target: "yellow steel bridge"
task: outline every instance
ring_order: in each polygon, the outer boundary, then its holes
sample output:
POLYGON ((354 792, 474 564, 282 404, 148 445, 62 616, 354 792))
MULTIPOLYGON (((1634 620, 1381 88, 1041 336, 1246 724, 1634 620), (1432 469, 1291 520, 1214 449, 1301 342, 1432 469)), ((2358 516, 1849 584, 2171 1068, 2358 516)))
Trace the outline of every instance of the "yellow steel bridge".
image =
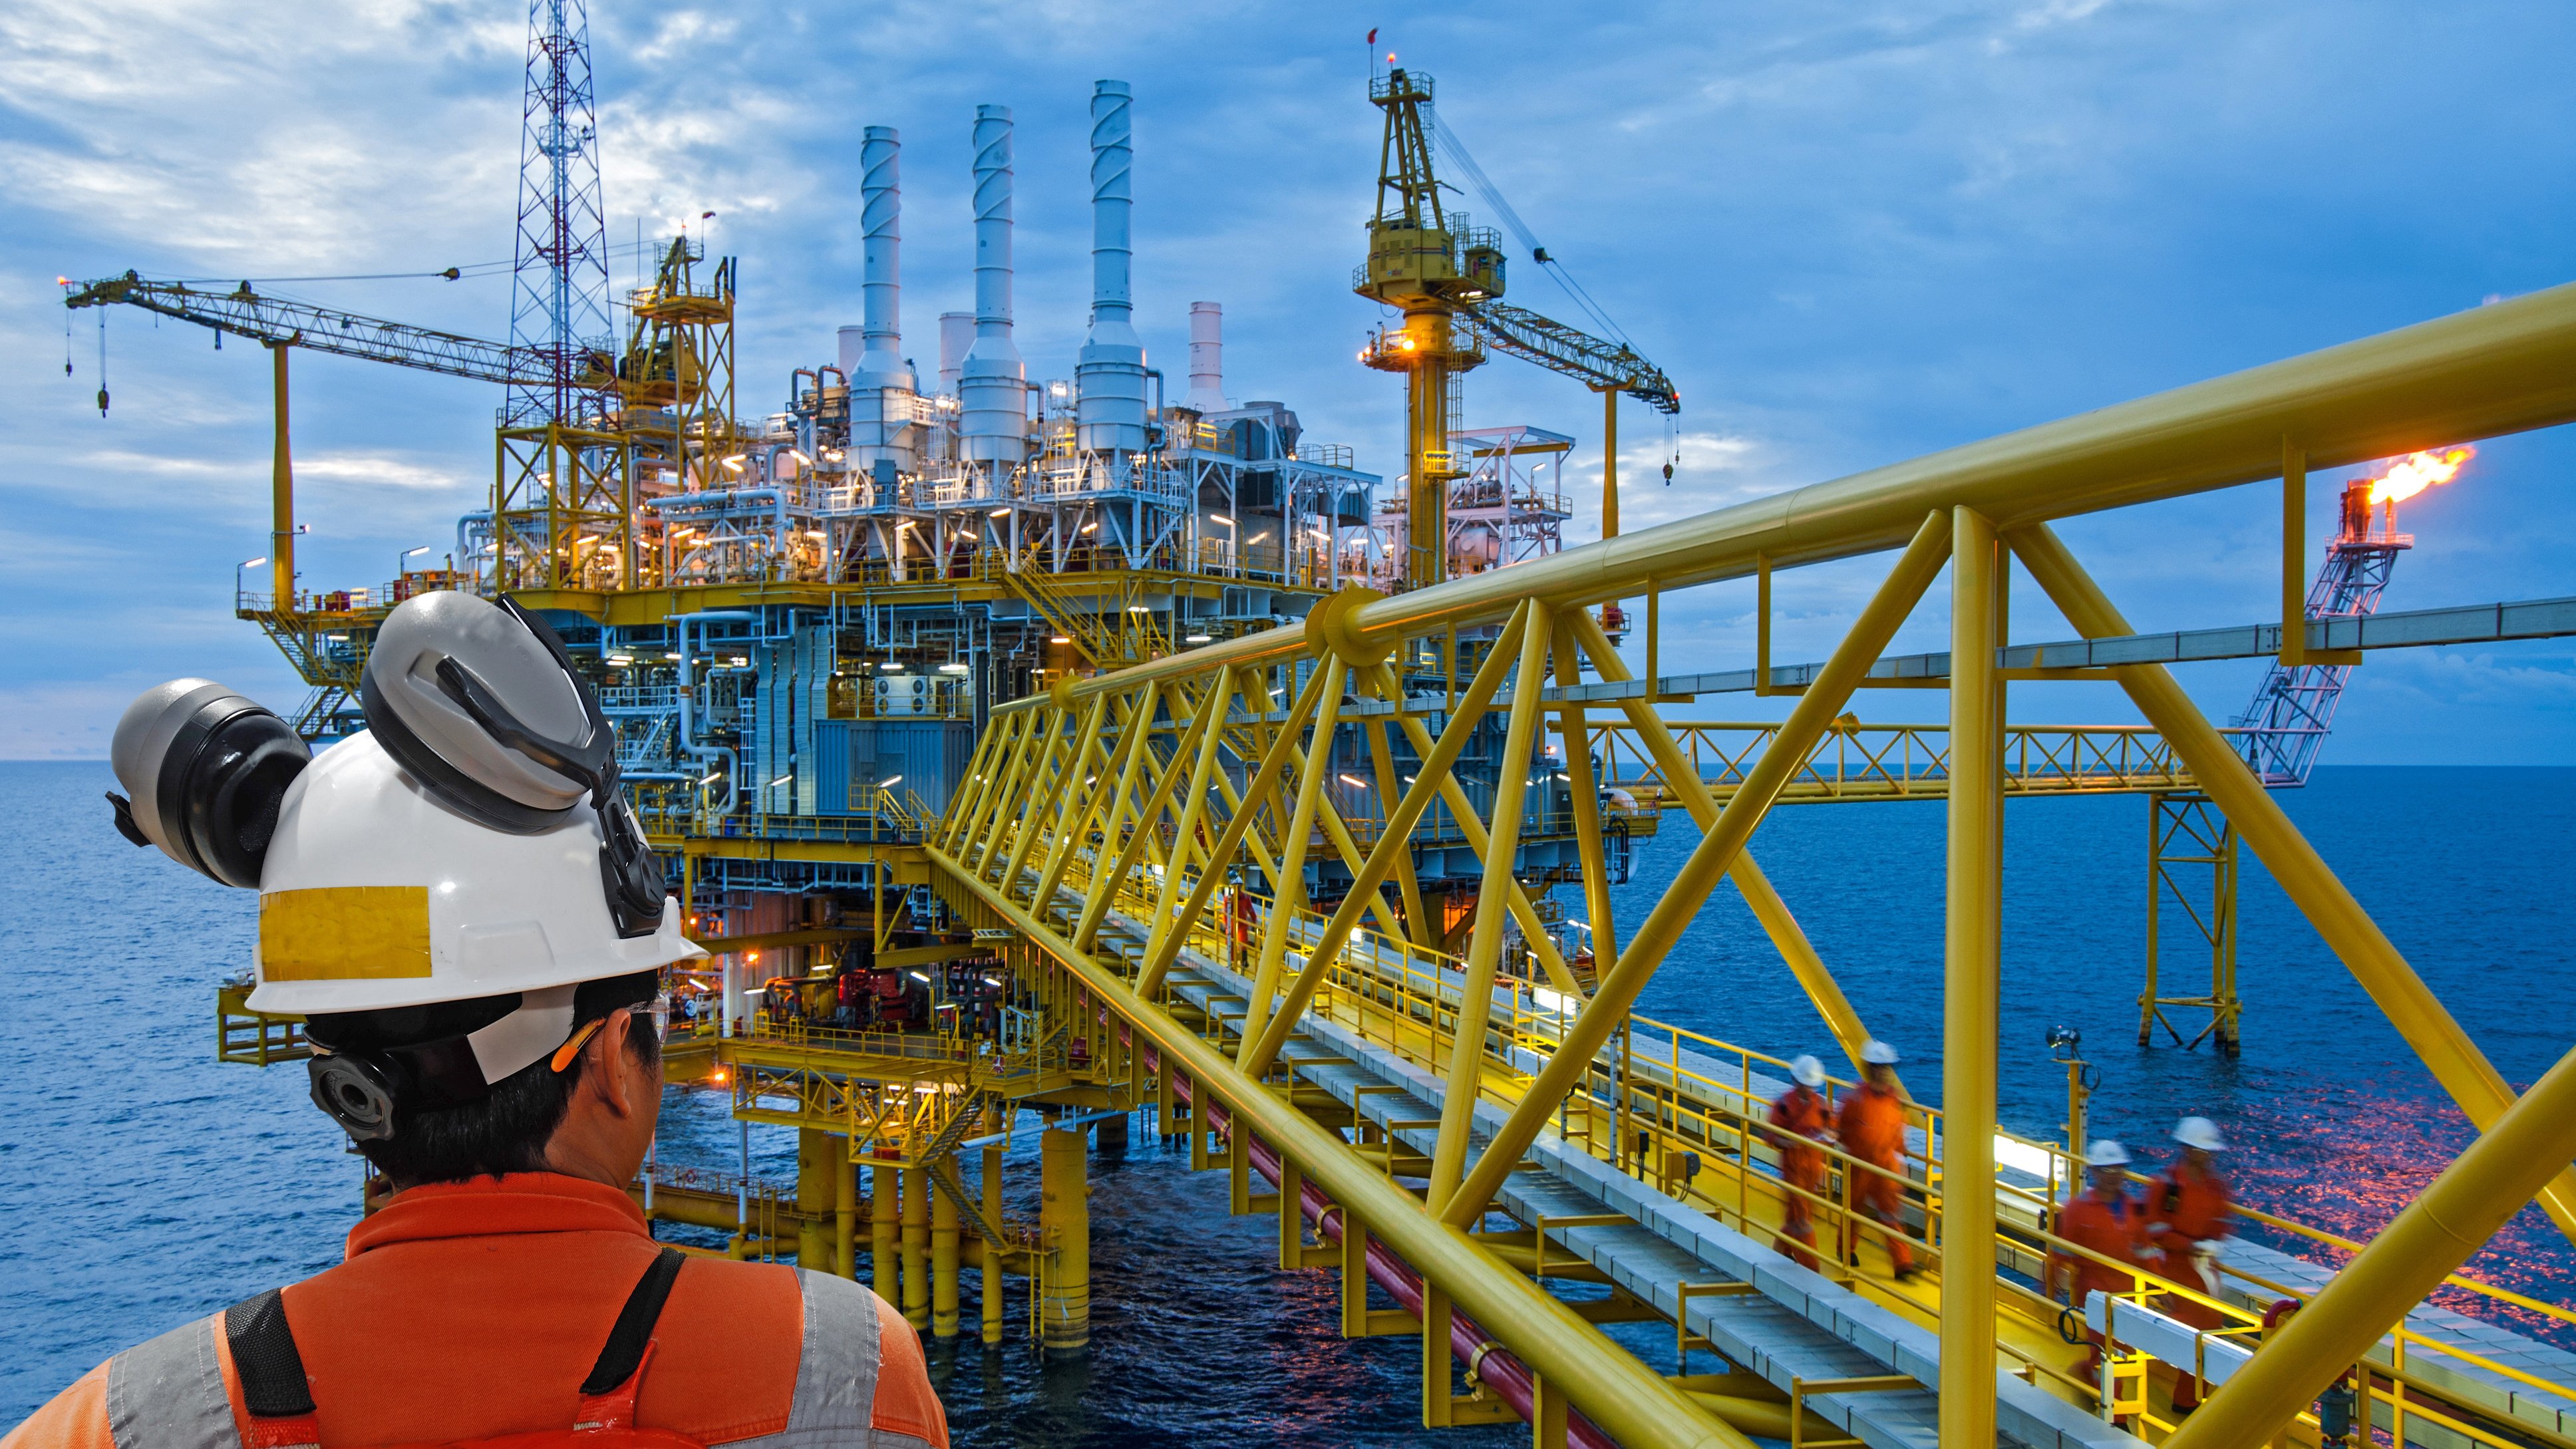
MULTIPOLYGON (((1386 596, 1346 589, 1303 623, 1105 671, 996 711, 959 794, 923 843, 936 893, 1075 1009, 1083 1076, 1188 1134, 1193 1163, 1229 1171, 1237 1209, 1278 1212, 1282 1263, 1341 1271, 1349 1333, 1420 1333, 1426 1425, 1490 1418, 1508 1398, 1543 1445, 1596 1434, 1623 1445, 1875 1442, 2240 1445, 2318 1433, 2305 1408, 2332 1379, 2355 1374, 2369 1419, 2425 1443, 2575 1443, 2567 1387, 2400 1317, 2445 1283, 2576 1323, 2567 1313, 2450 1275, 2535 1194, 2562 1229, 2576 1233, 2576 1068, 2564 1063, 2519 1099, 2161 664, 2009 665, 2003 592, 2014 561, 2089 640, 2137 634, 2052 526, 2088 513, 2276 478, 2297 521, 2307 470, 2576 419, 2576 287, 2562 288, 1482 575, 1386 596), (2301 1279, 2286 1254, 2230 1259, 2216 1293, 2135 1271, 2135 1290, 2071 1310, 2027 1286, 2041 1254, 2083 1252, 2049 1235, 2046 1208, 2072 1179, 2066 1148, 1999 1133, 1995 1119, 1999 814, 2005 796, 2098 791, 2189 794, 2253 851, 2483 1134, 2402 1217, 2333 1276, 2301 1279), (1774 1058, 1634 1015, 1638 995, 1721 881, 1742 894, 1839 1043, 1856 1050, 1866 1029, 1745 845, 1768 810, 1785 802, 1938 798, 1948 813, 1942 1111, 1916 1110, 1904 1232, 1938 1271, 1903 1282, 1850 1210, 1853 1185, 1888 1169, 1836 1154, 1825 1192, 1787 1187, 1759 1119, 1782 1068, 1774 1058), (1672 721, 1630 674, 1591 612, 1694 585, 1870 554, 1892 555, 1878 592, 1778 725, 1672 721), (1866 726, 1844 711, 1935 584, 1947 590, 1946 722, 1866 726), (1583 963, 1551 950, 1513 859, 1523 832, 1569 828, 1595 953, 1583 963), (1660 808, 1687 812, 1701 839, 1644 920, 1613 919, 1604 839, 1653 824, 1660 808), (1424 831, 1451 834, 1485 863, 1462 951, 1444 954, 1418 901, 1414 851, 1424 831), (2144 729, 2028 728, 2006 722, 2010 680, 2095 679, 2146 716, 2144 729), (1556 734, 1570 788, 1558 823, 1514 775, 1469 782, 1452 769, 1488 714, 1506 719, 1508 760, 1556 734), (1627 1318, 1668 1323, 1682 1351, 1716 1347, 1731 1371, 1668 1376, 1600 1331, 1627 1318), (1808 1273, 1770 1249, 1792 1193, 1857 1254, 1808 1273), (1407 1310, 1370 1309, 1364 1289, 1386 1252, 1413 1278, 1407 1310), (2087 1317, 2114 1340, 2099 1375, 2078 1377, 2067 1331, 2087 1317), (1306 899, 1309 862, 1334 857, 1352 882, 1329 909, 1306 899), (2195 1368, 2219 1387, 2187 1420, 2170 1407, 2173 1378, 2195 1368), (2308 1306, 2268 1332, 2259 1306, 2284 1297, 2308 1306), (1517 966, 1502 955, 1512 919, 1535 949, 1517 966), (1398 779, 1388 740, 1406 742, 1419 768, 1398 779), (1453 1348, 1478 1389, 1458 1395, 1453 1348)), ((2296 522, 2284 536, 2285 592, 2305 580, 2296 522)), ((1037 1054, 995 1070, 1074 1072, 1037 1054)))

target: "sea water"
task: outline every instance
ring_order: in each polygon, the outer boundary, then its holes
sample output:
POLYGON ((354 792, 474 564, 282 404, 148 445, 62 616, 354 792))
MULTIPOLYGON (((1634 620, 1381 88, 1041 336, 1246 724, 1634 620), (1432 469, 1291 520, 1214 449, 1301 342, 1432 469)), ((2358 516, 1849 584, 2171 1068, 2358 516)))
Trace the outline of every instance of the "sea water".
MULTIPOLYGON (((9 1015, 0 1039, 0 1424, 12 1423, 118 1348, 336 1262, 356 1212, 359 1164, 305 1096, 303 1071, 226 1066, 213 1061, 213 985, 248 961, 256 904, 117 837, 100 794, 114 783, 102 764, 0 764, 1 937, 11 945, 9 1015)), ((2228 1164, 2248 1200, 2320 1226, 2365 1235, 2399 1210, 2471 1135, 2429 1075, 2247 851, 2241 888, 2242 1057, 2134 1045, 2144 946, 2147 802, 2116 796, 2014 802, 2008 807, 2001 1108, 2006 1127, 2045 1138, 2064 1116, 2064 1076, 2043 1045, 2048 1026, 2075 1025, 2101 1077, 2092 1126, 2156 1161, 2176 1115, 2212 1116, 2237 1146, 2228 1164)), ((1086 1362, 1044 1365, 1026 1350, 1026 1302, 1014 1281, 1006 1349, 989 1355, 969 1336, 931 1358, 959 1445, 1387 1445, 1416 1442, 1415 1339, 1340 1340, 1333 1274, 1278 1271, 1274 1221, 1225 1215, 1225 1183, 1139 1131, 1123 1158, 1093 1158, 1093 1351, 1086 1362)), ((2576 1042, 2576 906, 2566 885, 2576 770, 2323 768, 2309 787, 2277 797, 2506 1078, 2525 1086, 2576 1042)), ((1927 804, 1782 808, 1754 837, 1755 853, 1872 1030, 1900 1047, 1910 1090, 1938 1100, 1943 806, 1927 804)), ((1815 1015, 1731 888, 1720 886, 1640 1004, 1645 1015, 1777 1054, 1834 1055, 1815 1015)), ((2514 1220, 2471 1270, 2547 1299, 2568 1300, 2576 1256, 2534 1208, 2514 1220)), ((742 1142, 718 1093, 672 1090, 662 1156, 731 1170, 742 1142)), ((1670 811, 1614 902, 1618 929, 1634 929, 1696 841, 1686 817, 1670 811)), ((754 1173, 792 1178, 793 1132, 751 1128, 754 1173)), ((1035 1161, 1016 1162, 1014 1215, 1034 1216, 1035 1161)), ((1465 1445, 1519 1443, 1527 1432, 1495 1427, 1446 1435, 1465 1445)), ((2168 992, 2193 989, 2188 953, 2169 947, 2168 992)), ((1022 1131, 1014 1157, 1034 1159, 1035 1132, 1022 1131)))

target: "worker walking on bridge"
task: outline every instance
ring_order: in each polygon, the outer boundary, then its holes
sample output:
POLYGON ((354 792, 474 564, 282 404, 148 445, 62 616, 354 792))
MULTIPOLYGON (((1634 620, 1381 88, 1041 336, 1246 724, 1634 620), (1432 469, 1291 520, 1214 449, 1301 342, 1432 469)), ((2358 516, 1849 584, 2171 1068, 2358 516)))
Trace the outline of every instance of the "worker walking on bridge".
MULTIPOLYGON (((2172 1135, 2182 1149, 2177 1161, 2148 1185, 2146 1203, 2146 1246, 2162 1253, 2161 1274, 2175 1283, 2217 1298, 2220 1286, 2215 1268, 2220 1242, 2232 1233, 2232 1193, 2213 1155, 2225 1150, 2225 1141, 2213 1122, 2203 1116, 2181 1118, 2172 1135)), ((2206 1304, 2169 1294, 2163 1306, 2173 1317, 2199 1328, 2220 1328, 2223 1316, 2206 1304)), ((2187 1373, 2177 1381, 2172 1406, 2181 1413, 2198 1408, 2201 1384, 2187 1373)))
POLYGON ((1787 1185, 1782 1226, 1774 1248, 1811 1271, 1819 1267, 1809 1194, 1821 1194, 1826 1184, 1825 1156, 1819 1145, 1831 1136, 1831 1105, 1820 1090, 1827 1079, 1820 1062, 1812 1055, 1801 1055, 1790 1063, 1794 1084, 1773 1102, 1768 1116, 1779 1158, 1781 1180, 1787 1185))
POLYGON ((221 1449, 225 1446, 571 1445, 809 1445, 946 1446, 947 1432, 916 1335, 900 1313, 855 1281, 786 1267, 688 1256, 659 1244, 628 1193, 653 1141, 663 1090, 657 1006, 663 967, 706 955, 682 935, 679 909, 619 787, 613 737, 598 702, 547 625, 514 606, 441 591, 402 603, 383 623, 361 685, 369 726, 315 758, 279 717, 206 680, 175 680, 136 700, 114 736, 118 830, 226 883, 260 891, 253 1010, 305 1019, 311 1094, 393 1193, 349 1233, 344 1263, 117 1353, 0 1440, 0 1449, 221 1449))
MULTIPOLYGON (((1864 1166, 1850 1168, 1849 1196, 1853 1217, 1865 1217, 1881 1225, 1895 1278, 1907 1282, 1917 1273, 1901 1210, 1904 1202, 1906 1103, 1893 1071, 1899 1056, 1891 1045, 1872 1039, 1861 1049, 1864 1082, 1844 1100, 1835 1127, 1843 1152, 1864 1166)), ((1841 1237, 1841 1251, 1852 1266, 1858 1266, 1856 1222, 1847 1217, 1841 1237)))
MULTIPOLYGON (((2088 1187, 2059 1206, 2052 1232, 2062 1243, 2085 1251, 2078 1253, 2054 1244, 2045 1266, 2043 1286, 2052 1299, 2064 1288, 2074 1312, 2081 1317, 2089 1294, 2132 1294, 2140 1284, 2137 1275, 2127 1270, 2141 1266, 2146 1208, 2128 1192, 2126 1179, 2130 1156, 2120 1142, 2106 1138, 2094 1140, 2086 1157, 2088 1187)), ((2101 1335, 2088 1327, 2084 1332, 2091 1348, 2075 1374, 2089 1379, 2101 1371, 2101 1335)))

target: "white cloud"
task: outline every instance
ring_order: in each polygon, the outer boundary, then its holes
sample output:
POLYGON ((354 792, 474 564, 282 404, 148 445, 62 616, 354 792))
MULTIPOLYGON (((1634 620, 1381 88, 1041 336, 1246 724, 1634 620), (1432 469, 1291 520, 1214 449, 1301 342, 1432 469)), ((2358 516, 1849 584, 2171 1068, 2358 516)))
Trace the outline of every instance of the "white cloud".
POLYGON ((477 482, 446 466, 413 461, 393 454, 340 452, 296 459, 293 466, 299 483, 309 479, 336 483, 378 485, 404 490, 446 490, 463 488, 477 482))

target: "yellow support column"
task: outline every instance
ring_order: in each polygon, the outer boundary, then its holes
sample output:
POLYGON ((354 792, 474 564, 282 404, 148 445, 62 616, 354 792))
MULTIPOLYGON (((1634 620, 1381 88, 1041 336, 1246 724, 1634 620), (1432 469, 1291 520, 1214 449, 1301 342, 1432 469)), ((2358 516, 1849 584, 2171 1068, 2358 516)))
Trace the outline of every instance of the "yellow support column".
POLYGON ((959 1256, 960 1234, 959 1204, 942 1188, 933 1195, 931 1233, 931 1320, 933 1335, 936 1339, 954 1339, 959 1331, 959 1256))
POLYGON ((880 1162, 871 1167, 872 1187, 870 1222, 873 1285, 876 1294, 890 1304, 900 1302, 898 1239, 899 1224, 898 1173, 893 1164, 880 1162))
POLYGON ((835 1217, 833 1272, 838 1276, 855 1280, 856 1165, 846 1160, 846 1153, 837 1155, 832 1167, 835 1217))
POLYGON ((1042 1249, 1053 1255, 1053 1266, 1045 1277, 1041 1317, 1041 1346, 1049 1356, 1072 1356, 1088 1353, 1088 1220, 1085 1137, 1079 1132, 1050 1128, 1041 1135, 1042 1206, 1041 1215, 1042 1249))
POLYGON ((930 1285, 928 1279, 929 1216, 927 1169, 917 1166, 901 1171, 902 1220, 901 1225, 902 1307, 906 1318, 916 1329, 927 1328, 930 1322, 930 1285))
POLYGON ((1422 1421, 1425 1428, 1449 1428, 1454 1420, 1455 1397, 1452 1381, 1452 1307, 1448 1296, 1426 1276, 1421 1283, 1421 1395, 1422 1421))
MULTIPOLYGON (((1002 1247, 989 1233, 983 1235, 980 1260, 981 1278, 979 1292, 982 1343, 994 1347, 1002 1341, 1004 1318, 1004 1297, 1002 1247)), ((1003 1145, 994 1142, 983 1147, 982 1189, 986 1221, 999 1225, 1003 1220, 1003 1145)))
POLYGON ((1995 1442, 1995 1219, 1993 1142, 1997 1089, 2001 794, 1996 648, 2003 562, 1992 523, 1971 509, 1958 508, 1953 523, 1946 956, 1943 1075, 1945 1123, 1941 1151, 1939 1443, 1946 1449, 1989 1449, 1995 1442))
POLYGON ((826 1215, 834 1211, 835 1195, 831 1179, 834 1167, 846 1157, 838 1138, 816 1129, 798 1129, 796 1205, 799 1213, 797 1261, 800 1267, 830 1272, 834 1264, 826 1215))
POLYGON ((288 381, 288 345, 269 344, 273 359, 274 421, 272 476, 272 609, 285 613, 295 607, 294 511, 289 428, 288 381))

